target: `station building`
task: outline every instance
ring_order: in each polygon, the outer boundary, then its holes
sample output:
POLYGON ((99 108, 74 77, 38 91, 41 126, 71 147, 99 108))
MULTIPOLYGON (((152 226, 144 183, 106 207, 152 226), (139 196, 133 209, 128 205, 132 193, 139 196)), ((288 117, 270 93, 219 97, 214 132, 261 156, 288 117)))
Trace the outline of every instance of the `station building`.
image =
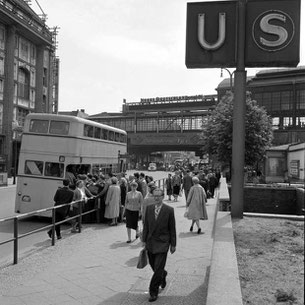
MULTIPOLYGON (((262 70, 252 77, 247 78, 246 88, 250 92, 252 100, 256 100, 259 105, 265 107, 272 120, 274 134, 273 145, 275 146, 301 142, 305 142, 305 66, 294 68, 289 68, 262 70)), ((219 100, 228 90, 234 89, 234 87, 230 88, 234 83, 234 73, 231 78, 223 80, 216 89, 219 100)))
POLYGON ((16 167, 17 152, 20 145, 20 136, 26 115, 31 112, 35 112, 56 113, 58 109, 58 82, 59 60, 55 55, 57 28, 50 29, 45 22, 45 15, 40 16, 35 13, 28 4, 28 1, 16 0, 4 0, 0 2, 0 173, 7 171, 9 177, 12 173, 12 169, 16 167))

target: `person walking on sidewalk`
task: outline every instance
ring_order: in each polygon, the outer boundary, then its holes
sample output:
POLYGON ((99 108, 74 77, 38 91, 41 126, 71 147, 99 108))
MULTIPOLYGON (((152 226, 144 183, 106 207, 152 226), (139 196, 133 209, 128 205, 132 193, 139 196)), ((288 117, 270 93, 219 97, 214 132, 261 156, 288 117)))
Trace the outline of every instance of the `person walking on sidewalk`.
POLYGON ((190 190, 193 185, 192 177, 190 173, 190 171, 191 170, 187 169, 185 175, 183 176, 182 185, 182 189, 184 190, 186 201, 190 190))
POLYGON ((126 198, 125 205, 125 209, 126 225, 128 238, 127 243, 131 243, 131 229, 136 230, 136 240, 139 236, 139 225, 138 227, 139 214, 143 207, 143 197, 141 192, 137 191, 137 187, 139 185, 134 181, 130 183, 131 189, 131 191, 127 193, 126 198))
POLYGON ((119 216, 121 201, 121 190, 119 185, 118 184, 118 179, 115 177, 111 177, 111 183, 112 183, 109 187, 107 192, 105 204, 105 215, 104 213, 105 218, 111 219, 110 226, 116 226, 117 224, 117 220, 119 216))
POLYGON ((172 178, 173 191, 174 201, 176 202, 178 201, 178 197, 181 191, 181 187, 182 181, 179 170, 178 172, 177 170, 172 178))
MULTIPOLYGON (((56 206, 73 202, 74 193, 73 191, 69 189, 69 179, 64 179, 63 182, 63 187, 58 189, 57 190, 54 196, 55 206, 56 206)), ((55 222, 59 222, 63 220, 64 220, 68 213, 69 209, 69 207, 62 207, 55 210, 55 222)), ((60 226, 59 224, 55 226, 55 230, 57 238, 57 239, 61 239, 61 233, 60 226)), ((52 238, 52 229, 50 229, 47 233, 50 238, 52 238)))
POLYGON ((142 239, 143 245, 147 250, 149 263, 154 273, 151 279, 149 289, 150 295, 149 302, 153 302, 157 300, 159 291, 159 285, 163 290, 166 285, 166 280, 167 272, 165 268, 168 250, 173 254, 176 250, 176 228, 174 210, 173 208, 163 203, 164 191, 157 187, 153 192, 153 195, 155 200, 155 204, 149 205, 146 210, 142 239))
POLYGON ((198 231, 197 232, 199 235, 201 232, 200 223, 200 219, 205 220, 209 219, 208 218, 206 207, 207 197, 206 193, 203 187, 199 184, 199 180, 198 177, 192 177, 194 185, 191 188, 186 202, 186 206, 188 209, 188 213, 187 218, 193 221, 192 222, 190 229, 191 233, 193 231, 193 227, 194 223, 196 223, 198 231))
POLYGON ((168 198, 169 201, 171 201, 171 197, 173 194, 172 176, 170 172, 168 175, 168 178, 166 178, 166 191, 168 198))
MULTIPOLYGON (((81 201, 80 203, 73 205, 70 206, 70 216, 75 216, 79 214, 80 212, 80 205, 82 205, 82 209, 84 209, 86 201, 87 202, 88 197, 93 197, 93 194, 85 187, 84 180, 78 180, 76 183, 76 187, 74 191, 74 196, 73 201, 77 202, 81 201)), ((78 218, 72 220, 72 224, 71 233, 77 233, 77 229, 78 230, 80 225, 79 220, 78 218)))

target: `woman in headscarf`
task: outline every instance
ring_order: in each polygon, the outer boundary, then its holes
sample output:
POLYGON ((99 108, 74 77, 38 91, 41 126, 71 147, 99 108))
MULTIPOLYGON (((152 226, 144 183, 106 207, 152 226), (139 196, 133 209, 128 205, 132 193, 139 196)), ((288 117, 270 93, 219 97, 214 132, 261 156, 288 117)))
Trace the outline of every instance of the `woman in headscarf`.
POLYGON ((121 201, 121 190, 119 184, 118 186, 118 181, 116 177, 112 177, 111 180, 111 184, 108 189, 105 202, 106 207, 105 208, 105 218, 111 219, 111 223, 108 225, 112 226, 117 225, 117 219, 119 216, 120 207, 121 201))
POLYGON ((196 223, 198 231, 197 232, 199 235, 201 232, 200 223, 200 219, 203 220, 207 220, 208 218, 206 207, 207 197, 206 193, 203 187, 199 184, 199 180, 197 177, 193 177, 192 180, 194 184, 191 188, 188 195, 186 203, 187 208, 188 206, 188 211, 187 218, 193 221, 192 222, 190 229, 191 233, 193 231, 193 227, 194 223, 196 223))

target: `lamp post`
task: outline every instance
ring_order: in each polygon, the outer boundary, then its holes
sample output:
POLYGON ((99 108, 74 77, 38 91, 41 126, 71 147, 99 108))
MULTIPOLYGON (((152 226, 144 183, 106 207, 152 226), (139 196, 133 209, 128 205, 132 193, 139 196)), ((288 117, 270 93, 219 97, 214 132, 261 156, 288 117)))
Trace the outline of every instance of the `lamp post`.
POLYGON ((229 69, 225 68, 221 68, 221 73, 220 77, 223 77, 223 70, 225 70, 229 73, 230 77, 230 91, 233 92, 233 78, 235 71, 231 72, 229 69))

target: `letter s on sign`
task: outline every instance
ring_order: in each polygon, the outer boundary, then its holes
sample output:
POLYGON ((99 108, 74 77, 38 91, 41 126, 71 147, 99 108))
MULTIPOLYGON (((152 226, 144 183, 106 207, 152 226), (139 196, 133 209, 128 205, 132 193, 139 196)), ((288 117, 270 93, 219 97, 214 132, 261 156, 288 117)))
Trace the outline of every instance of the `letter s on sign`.
POLYGON ((279 11, 268 11, 263 13, 257 17, 253 24, 252 31, 252 35, 255 42, 260 48, 266 51, 277 51, 282 49, 288 46, 294 36, 295 30, 294 24, 290 16, 283 12, 279 11))

